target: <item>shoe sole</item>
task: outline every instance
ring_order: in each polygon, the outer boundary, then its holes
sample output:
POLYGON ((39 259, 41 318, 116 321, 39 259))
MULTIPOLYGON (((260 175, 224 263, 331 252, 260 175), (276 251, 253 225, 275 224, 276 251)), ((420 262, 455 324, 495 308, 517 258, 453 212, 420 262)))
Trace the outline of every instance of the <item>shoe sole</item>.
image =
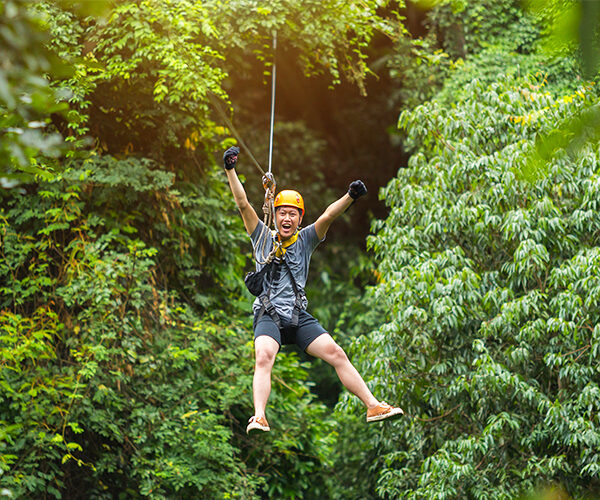
POLYGON ((249 434, 253 431, 259 431, 268 432, 270 431, 270 427, 260 426, 262 425, 254 423, 248 425, 246 430, 247 434, 249 434))
POLYGON ((367 418, 367 422, 371 422, 380 421, 390 418, 394 417, 403 416, 404 414, 403 410, 400 408, 396 408, 384 414, 368 417, 367 418))

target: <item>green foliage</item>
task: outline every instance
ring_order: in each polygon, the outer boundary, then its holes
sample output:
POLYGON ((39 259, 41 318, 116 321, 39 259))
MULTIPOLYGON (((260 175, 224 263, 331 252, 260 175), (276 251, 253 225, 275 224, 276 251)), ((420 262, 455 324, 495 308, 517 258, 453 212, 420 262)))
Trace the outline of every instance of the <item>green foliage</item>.
POLYGON ((75 164, 63 176, 68 183, 84 182, 85 192, 91 195, 85 212, 97 214, 101 232, 107 231, 109 240, 123 238, 122 233, 136 234, 156 247, 160 264, 155 278, 160 287, 175 289, 185 299, 202 307, 219 307, 223 299, 238 301, 242 286, 235 279, 244 260, 236 250, 244 238, 239 221, 230 217, 233 212, 230 196, 218 172, 207 175, 202 185, 183 182, 173 185, 175 175, 160 170, 155 162, 143 159, 128 158, 120 160, 106 155, 87 159, 79 165, 75 164))
POLYGON ((76 67, 74 77, 56 85, 72 92, 72 108, 66 123, 59 123, 59 128, 72 138, 91 133, 101 148, 111 154, 137 152, 175 169, 182 163, 206 169, 206 157, 217 145, 225 130, 214 125, 209 98, 217 97, 228 101, 226 75, 247 63, 247 55, 251 54, 267 66, 271 64, 270 41, 273 32, 277 30, 280 43, 297 50, 307 75, 329 71, 333 84, 339 83, 342 73, 361 86, 368 72, 365 60, 366 47, 376 30, 390 32, 399 27, 377 15, 378 1, 360 2, 360 8, 343 2, 330 3, 289 1, 272 3, 268 8, 246 1, 227 2, 215 1, 199 3, 188 0, 181 2, 126 2, 115 5, 104 20, 80 16, 46 3, 40 8, 46 13, 55 51, 76 67), (157 141, 148 141, 147 137, 158 137, 157 141))
POLYGON ((485 84, 491 84, 497 81, 500 74, 518 78, 534 74, 539 81, 543 81, 548 89, 557 92, 575 91, 581 83, 575 75, 580 73, 580 62, 576 59, 563 56, 574 51, 547 51, 543 40, 548 40, 550 20, 561 18, 555 11, 563 13, 566 7, 557 5, 522 10, 522 3, 514 0, 467 2, 460 0, 443 0, 434 2, 425 15, 423 26, 425 33, 422 37, 413 39, 400 38, 396 43, 394 52, 388 59, 389 74, 402 85, 397 94, 401 99, 396 105, 402 109, 410 109, 435 96, 441 104, 451 106, 474 78, 485 84))
POLYGON ((390 215, 369 243, 376 254, 381 281, 375 291, 375 299, 390 310, 391 318, 376 331, 357 340, 354 350, 361 372, 372 374, 375 391, 401 403, 410 417, 381 430, 377 492, 383 496, 410 498, 512 498, 546 483, 559 482, 576 498, 600 494, 597 445, 600 434, 598 418, 598 295, 600 288, 596 274, 599 253, 598 182, 600 150, 593 142, 575 150, 555 149, 546 176, 531 184, 521 173, 537 134, 543 134, 597 100, 589 90, 558 98, 522 80, 506 79, 489 87, 474 81, 449 109, 434 100, 401 115, 399 124, 407 132, 407 142, 415 151, 406 170, 402 170, 381 194, 390 208, 390 215))
MULTIPOLYGON (((105 158, 85 161, 80 169, 67 169, 62 178, 23 195, 18 193, 4 200, 6 208, 2 217, 2 281, 14 284, 1 289, 4 312, 2 316, 2 387, 11 389, 0 400, 3 472, 0 482, 20 497, 46 492, 57 497, 65 493, 107 498, 116 496, 166 498, 177 495, 189 498, 256 498, 262 489, 283 498, 300 498, 312 491, 325 492, 329 487, 323 469, 327 464, 335 434, 323 407, 309 393, 306 372, 294 355, 280 356, 274 376, 272 424, 279 434, 259 450, 255 442, 245 437, 245 422, 250 413, 253 354, 248 321, 236 319, 223 312, 200 314, 187 305, 184 284, 168 286, 190 271, 207 281, 199 289, 216 311, 226 305, 228 289, 239 287, 242 260, 235 249, 242 225, 194 206, 196 192, 177 193, 171 189, 172 176, 150 168, 152 163, 105 158), (169 255, 169 239, 185 244, 193 237, 208 263, 219 250, 219 267, 203 269, 200 262, 169 255), (202 239, 196 231, 210 232, 204 225, 225 220, 235 228, 227 230, 228 238, 202 239), (190 209, 170 210, 159 194, 190 209), (43 308, 40 304, 53 304, 53 309, 43 308)), ((185 251, 197 257, 193 247, 185 251)))
POLYGON ((3 188, 10 187, 22 180, 32 179, 33 175, 51 176, 52 169, 43 163, 42 155, 55 156, 61 153, 62 138, 54 132, 46 133, 49 122, 49 114, 66 110, 66 105, 55 102, 57 97, 44 76, 47 72, 59 75, 68 69, 46 47, 47 35, 43 33, 39 16, 33 15, 27 7, 30 2, 26 0, 7 0, 0 5, 0 50, 3 55, 0 65, 0 156, 2 160, 0 167, 0 181, 3 188))
MULTIPOLYGON (((74 69, 62 59, 63 54, 57 54, 49 48, 53 41, 46 30, 48 18, 39 8, 39 3, 28 0, 7 0, 0 5, 0 49, 4 56, 0 64, 0 155, 3 161, 0 167, 0 183, 3 188, 10 188, 22 182, 30 181, 37 176, 46 179, 52 178, 61 168, 60 162, 54 161, 68 151, 67 146, 53 125, 53 121, 67 117, 68 106, 66 101, 73 98, 71 91, 63 87, 55 87, 50 81, 72 77, 74 69)), ((105 0, 90 2, 72 2, 68 0, 56 0, 55 4, 83 15, 96 16, 103 14, 107 4, 105 0)))
POLYGON ((389 57, 387 63, 392 80, 401 82, 401 86, 393 97, 399 107, 411 108, 431 98, 440 88, 455 64, 450 57, 439 45, 433 32, 429 32, 423 39, 412 39, 402 38, 396 42, 393 54, 389 57))
POLYGON ((60 464, 82 449, 74 435, 82 430, 76 421, 71 418, 70 410, 81 400, 84 385, 80 383, 81 376, 73 366, 66 366, 61 369, 57 363, 57 347, 64 339, 64 325, 60 323, 55 310, 40 307, 28 318, 6 311, 0 313, 0 357, 3 361, 0 372, 0 385, 2 389, 0 399, 0 467, 3 473, 0 477, 1 484, 8 487, 8 491, 22 495, 26 492, 45 491, 57 497, 64 484, 60 472, 60 464))
POLYGON ((225 74, 219 67, 220 54, 210 47, 209 41, 215 38, 215 29, 203 6, 196 2, 126 2, 115 5, 104 20, 72 14, 47 3, 42 5, 52 34, 54 50, 76 67, 73 78, 56 83, 58 87, 67 89, 72 93, 71 110, 66 122, 57 125, 73 139, 90 132, 101 150, 114 154, 136 152, 170 166, 183 162, 199 162, 199 151, 215 140, 215 128, 208 118, 207 92, 223 95, 220 85, 225 74), (149 136, 159 140, 148 141, 149 136))
MULTIPOLYGON (((26 185, 24 190, 2 193, 2 248, 0 301, 8 316, 36 335, 30 349, 54 356, 31 358, 31 373, 2 372, 4 382, 24 389, 1 400, 4 466, 0 483, 17 496, 54 495, 85 495, 100 498, 124 497, 253 498, 264 495, 286 498, 317 498, 330 496, 336 485, 326 476, 337 434, 324 406, 310 393, 306 370, 294 354, 281 355, 275 371, 269 418, 275 431, 260 447, 245 435, 245 423, 251 412, 252 343, 246 315, 242 322, 239 310, 248 311, 251 301, 240 280, 246 259, 239 251, 243 231, 221 172, 213 169, 211 156, 226 131, 212 123, 207 93, 228 99, 221 86, 234 58, 225 63, 218 31, 231 29, 231 19, 209 11, 223 4, 132 2, 116 4, 105 18, 89 17, 87 12, 48 2, 35 6, 52 34, 51 49, 75 69, 66 79, 55 78, 51 86, 69 97, 70 109, 66 116, 53 115, 53 123, 69 141, 90 151, 69 153, 69 160, 61 160, 62 173, 52 182, 26 185), (51 399, 37 392, 39 412, 47 419, 40 423, 34 406, 21 407, 18 416, 13 409, 29 393, 34 376, 38 385, 62 384, 51 399), (57 323, 45 337, 34 332, 46 332, 39 310, 48 310, 57 323), (41 438, 54 439, 48 447, 35 445, 41 438), (20 422, 30 426, 24 435, 20 422), (90 135, 94 142, 80 141, 90 135)), ((353 55, 342 64, 366 71, 356 47, 363 46, 373 21, 367 15, 363 29, 343 39, 324 31, 318 43, 333 75, 339 74, 345 46, 353 55)), ((288 25, 290 37, 309 29, 318 32, 319 23, 339 17, 336 30, 345 29, 352 15, 339 4, 323 10, 323 19, 312 24, 288 25)), ((306 134, 302 127, 290 125, 284 133, 290 135, 289 153, 296 162, 298 137, 306 134)), ((247 51, 271 33, 269 27, 244 42, 247 51)), ((323 143, 311 138, 308 155, 316 155, 323 143)), ((5 356, 19 337, 9 329, 5 356)), ((256 9, 253 14, 267 25, 270 19, 256 9)), ((322 182, 315 167, 314 185, 322 182)), ((297 4, 281 5, 301 11, 297 4)))
POLYGON ((156 169, 152 161, 93 156, 65 170, 60 181, 50 184, 39 192, 41 199, 25 194, 6 201, 11 209, 8 216, 29 227, 37 237, 18 236, 16 232, 7 232, 3 252, 6 258, 0 268, 8 286, 2 290, 5 294, 4 306, 17 306, 29 300, 30 296, 44 290, 44 300, 50 300, 56 290, 55 275, 50 271, 64 266, 68 259, 85 259, 86 255, 77 245, 77 240, 62 241, 72 224, 83 225, 78 231, 89 232, 92 238, 97 238, 101 247, 118 243, 128 249, 130 239, 135 240, 135 235, 155 246, 161 264, 155 275, 156 282, 162 286, 175 286, 186 299, 203 307, 220 304, 226 291, 230 291, 229 299, 240 294, 243 285, 233 279, 244 260, 235 250, 242 237, 235 228, 240 228, 240 223, 226 216, 233 209, 222 182, 216 178, 209 178, 205 185, 180 184, 181 191, 170 188, 174 176, 156 169), (40 259, 42 266, 29 268, 30 258, 40 259))
POLYGON ((260 59, 271 60, 272 35, 277 32, 278 44, 284 45, 298 53, 306 77, 324 73, 329 75, 333 84, 339 84, 343 75, 365 92, 365 78, 370 72, 366 61, 369 42, 379 33, 395 38, 404 32, 404 28, 397 20, 396 10, 404 7, 405 1, 375 0, 349 1, 334 0, 327 2, 316 0, 277 0, 264 7, 254 0, 240 0, 233 2, 214 1, 209 3, 212 9, 218 9, 218 16, 222 20, 221 33, 229 48, 228 53, 235 57, 235 51, 242 47, 252 48, 260 59), (392 14, 385 18, 380 14, 387 7, 392 14))
MULTIPOLYGON (((0 48, 10 56, 0 63, 0 152, 5 159, 2 185, 13 186, 11 176, 31 182, 0 196, 0 497, 83 496, 98 498, 512 498, 547 482, 562 483, 575 498, 598 494, 598 279, 599 252, 597 99, 592 88, 581 88, 574 59, 546 59, 536 40, 563 5, 555 2, 546 10, 525 15, 514 1, 441 1, 428 13, 424 39, 407 41, 398 11, 405 2, 279 0, 266 6, 254 1, 140 1, 100 2, 26 2, 11 0, 0 5, 0 48), (223 176, 212 156, 232 140, 209 104, 211 96, 245 107, 257 88, 234 88, 260 68, 266 83, 272 59, 272 33, 278 35, 279 53, 298 63, 306 76, 323 75, 332 86, 348 79, 365 92, 368 53, 382 35, 393 41, 395 53, 387 57, 392 82, 376 100, 341 113, 342 121, 382 119, 388 106, 423 104, 400 118, 412 156, 409 165, 383 192, 391 214, 370 241, 377 264, 352 254, 344 234, 315 256, 310 296, 313 310, 345 346, 351 337, 373 330, 355 342, 352 356, 378 396, 403 405, 411 417, 389 425, 365 427, 357 399, 345 395, 333 416, 315 394, 332 405, 331 369, 325 376, 292 352, 278 355, 268 417, 274 432, 257 440, 244 434, 251 407, 252 344, 249 317, 250 298, 241 281, 249 247, 223 176), (58 130, 72 145, 67 158, 60 158, 58 130), (378 284, 362 298, 356 289, 376 280, 378 284)), ((300 121, 277 123, 276 156, 281 167, 280 186, 304 187, 311 221, 335 195, 326 185, 339 171, 329 168, 326 139, 300 121)), ((252 140, 266 125, 253 116, 243 133, 252 140)), ((260 204, 260 196, 253 171, 247 182, 251 199, 260 204)), ((344 165, 359 174, 372 157, 344 165)), ((349 144, 367 139, 356 133, 347 137, 349 144)), ((353 227, 339 223, 349 236, 353 227)))
POLYGON ((504 0, 498 1, 484 0, 470 3, 463 0, 442 0, 427 14, 428 29, 440 34, 444 50, 454 58, 474 54, 487 46, 502 44, 507 51, 531 52, 531 46, 536 34, 536 29, 520 8, 520 3, 513 0, 504 0))
MULTIPOLYGON (((225 329, 209 317, 199 320, 183 309, 163 303, 158 305, 161 317, 157 320, 164 327, 151 330, 136 327, 136 317, 128 314, 121 319, 121 331, 100 327, 92 318, 82 317, 81 328, 85 335, 89 359, 88 363, 93 365, 87 397, 77 409, 86 431, 82 444, 84 459, 94 466, 93 470, 71 471, 71 480, 102 497, 125 492, 134 497, 168 498, 174 495, 194 498, 221 497, 227 491, 234 498, 254 498, 260 479, 247 473, 232 442, 232 430, 224 416, 247 390, 246 385, 236 383, 236 379, 245 380, 244 366, 234 362, 235 356, 249 357, 250 347, 245 341, 246 331, 237 324, 225 329)), ((83 344, 77 351, 86 354, 83 344)))
POLYGON ((541 20, 544 35, 538 43, 543 52, 556 56, 571 56, 577 53, 581 55, 582 66, 584 75, 588 78, 593 78, 598 72, 600 60, 600 53, 598 49, 598 27, 600 23, 600 6, 597 2, 589 1, 570 1, 554 0, 550 1, 528 0, 525 3, 526 8, 541 20))

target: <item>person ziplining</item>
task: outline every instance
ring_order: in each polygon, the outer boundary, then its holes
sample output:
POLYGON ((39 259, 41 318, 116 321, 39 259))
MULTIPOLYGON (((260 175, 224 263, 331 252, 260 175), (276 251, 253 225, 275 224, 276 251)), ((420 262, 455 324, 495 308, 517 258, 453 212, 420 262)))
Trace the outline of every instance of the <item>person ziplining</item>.
MULTIPOLYGON (((379 421, 404 414, 403 410, 376 399, 344 351, 314 317, 307 312, 308 301, 304 292, 312 253, 324 239, 331 224, 359 198, 367 193, 366 185, 359 179, 351 183, 348 192, 328 207, 312 225, 300 228, 306 210, 301 194, 293 190, 282 190, 272 201, 274 232, 261 220, 249 202, 235 169, 240 149, 234 146, 226 150, 223 156, 224 167, 232 194, 252 243, 256 260, 256 272, 251 274, 246 281, 250 289, 257 297, 253 305, 254 321, 255 369, 253 379, 253 392, 254 414, 249 420, 246 431, 271 431, 265 414, 267 402, 271 391, 271 374, 276 356, 283 344, 296 344, 309 355, 322 359, 333 366, 343 386, 359 398, 367 408, 366 417, 367 422, 379 421)), ((266 193, 264 214, 268 215, 269 194, 274 191, 275 184, 269 168, 269 175, 262 178, 266 193)))
POLYGON ((274 33, 271 99, 271 117, 268 172, 264 171, 231 122, 222 111, 217 100, 213 99, 215 107, 229 128, 248 152, 251 160, 262 175, 265 197, 263 206, 264 222, 260 220, 250 203, 235 170, 240 150, 236 145, 226 150, 223 156, 224 167, 235 202, 241 214, 245 228, 251 239, 257 270, 247 275, 245 281, 248 288, 256 297, 253 305, 254 321, 255 369, 253 379, 254 414, 249 420, 246 431, 271 431, 265 413, 271 389, 271 374, 276 355, 283 344, 296 344, 308 354, 322 359, 334 367, 342 384, 362 401, 367 408, 366 421, 370 422, 383 420, 404 414, 403 410, 376 399, 344 351, 314 317, 307 312, 307 300, 304 290, 306 284, 311 256, 317 245, 323 241, 332 222, 342 214, 360 197, 368 192, 362 180, 352 182, 347 193, 329 206, 315 222, 305 228, 299 228, 305 213, 303 197, 295 190, 283 190, 275 196, 276 185, 272 170, 272 158, 275 102, 277 33, 274 33))

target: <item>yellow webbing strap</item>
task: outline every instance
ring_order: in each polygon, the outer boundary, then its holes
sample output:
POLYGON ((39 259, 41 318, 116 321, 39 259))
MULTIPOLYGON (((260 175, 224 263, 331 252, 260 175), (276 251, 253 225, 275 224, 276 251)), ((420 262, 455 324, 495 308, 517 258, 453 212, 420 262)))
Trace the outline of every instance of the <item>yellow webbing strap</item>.
MULTIPOLYGON (((290 238, 283 242, 279 248, 277 250, 275 254, 276 257, 281 257, 285 255, 286 251, 286 249, 294 243, 295 243, 298 238, 298 231, 296 231, 290 238)), ((276 231, 272 231, 272 234, 274 239, 278 237, 276 231)))

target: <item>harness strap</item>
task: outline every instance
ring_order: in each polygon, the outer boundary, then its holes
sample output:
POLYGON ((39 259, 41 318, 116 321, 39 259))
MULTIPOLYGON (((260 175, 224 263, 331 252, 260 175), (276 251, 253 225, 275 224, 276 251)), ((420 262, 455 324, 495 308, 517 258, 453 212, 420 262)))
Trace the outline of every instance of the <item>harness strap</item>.
POLYGON ((284 258, 283 263, 289 273, 291 281, 295 296, 295 302, 294 307, 292 313, 292 320, 291 322, 292 326, 297 326, 299 321, 299 314, 302 309, 302 304, 305 294, 304 290, 299 287, 298 286, 295 279, 290 267, 286 260, 284 258))
POLYGON ((271 317, 278 328, 282 329, 281 320, 274 307, 272 303, 266 294, 264 294, 259 297, 259 299, 262 305, 261 309, 259 313, 258 319, 260 319, 265 312, 271 317))
POLYGON ((278 267, 277 262, 275 262, 271 269, 267 278, 268 285, 267 289, 264 293, 259 296, 259 300, 262 306, 259 314, 258 319, 260 319, 265 312, 272 318, 276 325, 280 330, 282 326, 280 318, 275 309, 269 297, 274 279, 274 275, 277 267, 278 267))
POLYGON ((305 293, 303 289, 297 285, 295 278, 286 260, 282 258, 282 261, 276 263, 276 265, 272 268, 268 278, 268 287, 266 291, 258 297, 261 303, 261 309, 258 318, 259 320, 265 312, 272 318, 278 328, 281 329, 281 320, 270 300, 270 294, 274 279, 273 281, 276 268, 286 267, 290 275, 291 281, 295 296, 295 301, 292 313, 290 326, 294 327, 298 326, 299 320, 299 315, 303 305, 303 298, 305 297, 305 293))

